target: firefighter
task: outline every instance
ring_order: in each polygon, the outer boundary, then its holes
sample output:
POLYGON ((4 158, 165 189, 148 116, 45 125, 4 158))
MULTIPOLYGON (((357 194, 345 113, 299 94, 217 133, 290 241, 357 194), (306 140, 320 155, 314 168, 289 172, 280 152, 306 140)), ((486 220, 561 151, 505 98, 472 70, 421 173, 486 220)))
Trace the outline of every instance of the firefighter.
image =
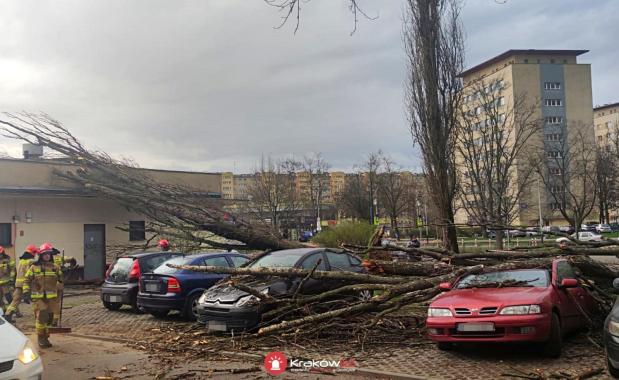
POLYGON ((17 267, 15 283, 15 289, 13 295, 13 299, 6 311, 5 319, 11 323, 13 322, 13 313, 20 317, 18 306, 22 302, 24 278, 26 272, 32 263, 34 258, 38 251, 36 246, 31 244, 27 246, 24 253, 20 256, 17 267))
POLYGON ((15 262, 5 251, 4 247, 0 246, 0 306, 4 312, 5 308, 5 297, 10 294, 10 289, 14 286, 15 270, 15 262))
POLYGON ((61 269, 53 261, 52 255, 54 248, 50 243, 44 243, 39 249, 39 251, 26 273, 23 285, 23 291, 25 299, 31 299, 34 305, 35 323, 35 328, 37 333, 38 343, 41 348, 53 347, 49 341, 49 329, 58 300, 58 291, 62 289, 63 278, 61 269))
MULTIPOLYGON (((65 264, 68 263, 73 267, 75 266, 75 259, 71 257, 63 256, 59 250, 53 247, 52 251, 52 255, 54 264, 58 266, 64 274, 65 264)), ((53 315, 52 326, 57 327, 59 323, 60 316, 62 304, 60 301, 63 296, 63 283, 58 290, 58 301, 54 303, 55 308, 56 309, 52 310, 53 315)))
POLYGON ((166 239, 160 239, 158 243, 158 247, 163 251, 169 251, 170 249, 170 245, 168 240, 166 239))

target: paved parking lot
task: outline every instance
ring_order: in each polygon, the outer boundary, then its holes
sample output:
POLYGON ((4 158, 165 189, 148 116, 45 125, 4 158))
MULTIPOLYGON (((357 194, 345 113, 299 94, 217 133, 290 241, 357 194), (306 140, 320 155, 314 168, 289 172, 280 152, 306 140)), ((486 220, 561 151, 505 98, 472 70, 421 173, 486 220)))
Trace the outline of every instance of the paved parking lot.
MULTIPOLYGON (((390 345, 379 350, 369 344, 365 351, 352 353, 361 368, 379 373, 392 373, 413 378, 430 379, 481 379, 516 378, 506 374, 521 375, 537 371, 548 372, 562 372, 573 375, 581 374, 587 369, 604 368, 603 351, 594 345, 582 334, 567 339, 565 352, 559 360, 542 358, 529 346, 465 346, 453 352, 443 352, 427 341, 411 342, 394 342, 390 345)), ((192 324, 182 320, 175 314, 161 321, 147 314, 135 314, 128 308, 113 312, 104 308, 99 300, 97 290, 90 290, 68 290, 68 296, 65 300, 64 325, 72 327, 74 333, 78 335, 96 336, 106 339, 146 344, 171 327, 180 328, 191 328, 192 324)), ((317 359, 338 359, 351 356, 347 347, 343 347, 341 352, 313 350, 313 353, 293 345, 280 349, 292 357, 301 357, 317 359)), ((31 328, 31 318, 26 317, 18 319, 20 328, 31 328)), ((603 374, 592 378, 597 379, 607 379, 607 375, 603 374)), ((270 349, 256 353, 264 354, 270 349)), ((27 305, 23 311, 29 310, 27 305)))

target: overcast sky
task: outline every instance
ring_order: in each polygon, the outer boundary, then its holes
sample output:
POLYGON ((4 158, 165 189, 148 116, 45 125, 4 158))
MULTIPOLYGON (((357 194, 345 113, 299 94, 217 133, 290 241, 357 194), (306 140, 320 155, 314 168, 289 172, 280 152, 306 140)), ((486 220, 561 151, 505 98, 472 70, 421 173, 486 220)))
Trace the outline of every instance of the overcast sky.
MULTIPOLYGON (((321 151, 334 169, 349 170, 369 152, 382 149, 407 169, 419 170, 419 155, 412 146, 403 111, 404 59, 401 38, 402 0, 368 0, 361 2, 369 15, 379 15, 376 21, 361 20, 352 37, 353 19, 347 8, 347 0, 313 0, 303 5, 300 29, 293 35, 294 22, 276 31, 282 13, 258 0, 153 0, 75 1, 7 0, 0 2, 0 111, 44 111, 62 122, 89 147, 135 159, 141 166, 166 169, 248 172, 255 167, 262 154, 285 158, 321 151)), ((511 48, 564 49, 590 49, 578 61, 592 64, 594 105, 619 101, 617 73, 619 23, 615 22, 619 4, 616 0, 511 0, 502 5, 492 0, 469 0, 464 6, 462 17, 467 36, 467 68, 511 48)), ((21 144, 0 139, 0 151, 19 157, 21 144)))

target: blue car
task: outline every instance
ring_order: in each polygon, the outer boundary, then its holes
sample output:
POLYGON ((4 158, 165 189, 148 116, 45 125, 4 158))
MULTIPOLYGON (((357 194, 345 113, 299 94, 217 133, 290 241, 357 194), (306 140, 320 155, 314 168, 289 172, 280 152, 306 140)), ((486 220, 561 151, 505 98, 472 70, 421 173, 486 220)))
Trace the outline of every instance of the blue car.
POLYGON ((229 275, 221 274, 189 271, 168 267, 166 264, 187 265, 237 267, 247 262, 249 258, 236 252, 218 252, 216 253, 203 253, 173 258, 159 266, 151 273, 143 274, 140 281, 137 303, 142 309, 157 318, 163 318, 172 310, 180 311, 182 317, 188 320, 195 320, 197 316, 197 303, 204 290, 209 288, 222 279, 229 275))

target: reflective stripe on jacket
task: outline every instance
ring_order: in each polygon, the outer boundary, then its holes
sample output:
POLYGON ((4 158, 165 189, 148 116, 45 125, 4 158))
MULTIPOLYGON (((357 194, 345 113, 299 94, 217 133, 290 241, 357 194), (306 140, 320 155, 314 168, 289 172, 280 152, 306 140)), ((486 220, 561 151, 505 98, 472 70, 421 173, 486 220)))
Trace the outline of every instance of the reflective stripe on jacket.
POLYGON ((32 264, 28 269, 25 275, 23 286, 23 293, 30 293, 33 300, 38 299, 49 299, 56 298, 58 293, 57 291, 58 283, 62 283, 62 272, 60 268, 52 262, 45 263, 41 262, 37 262, 32 264))
POLYGON ((15 275, 15 261, 5 254, 0 254, 0 285, 4 285, 11 284, 15 275))
POLYGON ((32 264, 33 263, 33 259, 20 259, 18 263, 18 266, 16 271, 16 275, 15 286, 18 287, 23 287, 23 286, 25 279, 25 275, 28 269, 32 264))

